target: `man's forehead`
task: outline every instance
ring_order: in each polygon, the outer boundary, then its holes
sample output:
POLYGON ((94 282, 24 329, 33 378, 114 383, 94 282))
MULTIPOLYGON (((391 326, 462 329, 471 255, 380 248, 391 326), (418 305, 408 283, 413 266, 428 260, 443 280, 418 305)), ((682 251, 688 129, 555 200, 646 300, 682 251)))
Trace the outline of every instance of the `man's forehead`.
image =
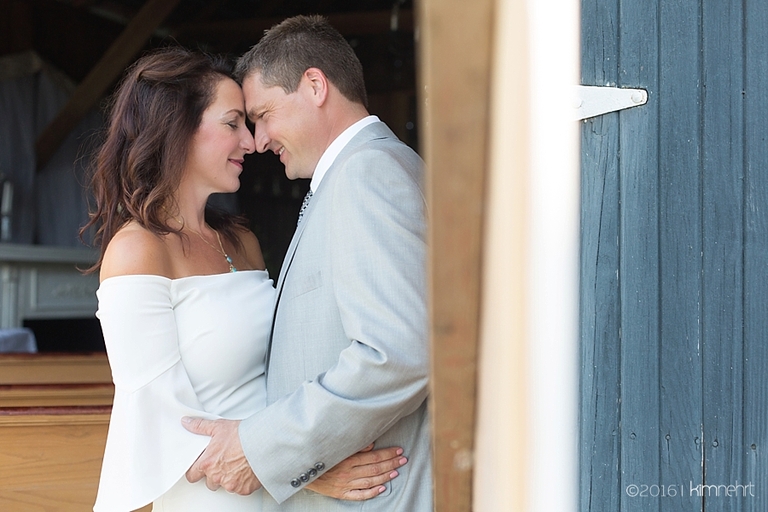
POLYGON ((250 77, 244 80, 242 86, 245 99, 246 107, 249 112, 253 109, 261 105, 268 100, 268 96, 267 91, 263 84, 257 79, 255 80, 250 77))
POLYGON ((283 88, 277 85, 269 86, 263 84, 260 80, 256 80, 252 83, 243 81, 243 88, 246 106, 248 113, 258 113, 271 108, 281 103, 288 95, 283 88))
POLYGON ((285 93, 282 88, 278 86, 272 86, 264 84, 260 79, 260 77, 251 75, 244 80, 242 86, 245 94, 255 98, 259 98, 279 96, 281 92, 285 93))
POLYGON ((256 73, 251 73, 243 78, 241 84, 244 91, 253 91, 266 89, 266 86, 262 82, 260 74, 256 73))

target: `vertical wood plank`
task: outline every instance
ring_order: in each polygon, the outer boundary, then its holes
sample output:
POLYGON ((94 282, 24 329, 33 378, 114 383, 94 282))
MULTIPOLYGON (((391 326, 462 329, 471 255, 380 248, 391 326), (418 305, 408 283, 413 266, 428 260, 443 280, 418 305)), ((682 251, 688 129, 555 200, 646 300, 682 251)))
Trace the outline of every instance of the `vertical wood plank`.
POLYGON ((581 394, 581 430, 580 511, 618 510, 621 496, 619 467, 620 399, 619 285, 618 268, 619 257, 618 236, 618 178, 617 174, 618 138, 618 115, 613 115, 587 121, 584 127, 582 141, 582 221, 581 276, 581 351, 582 357, 581 394))
MULTIPOLYGON (((619 144, 619 113, 614 113, 587 120, 582 127, 581 287, 580 300, 582 372, 581 377, 581 407, 580 510, 598 512, 619 510, 623 492, 621 488, 620 447, 621 358, 619 276, 619 187, 618 166, 619 144)), ((582 85, 616 85, 618 81, 619 50, 618 45, 619 9, 618 0, 582 0, 582 85)))
MULTIPOLYGON (((658 157, 658 5, 656 1, 620 1, 619 22, 620 60, 619 86, 638 86, 648 90, 648 105, 620 112, 619 141, 621 152, 619 162, 621 214, 620 228, 621 324, 621 489, 626 490, 630 486, 656 485, 660 484, 659 463, 659 344, 659 224, 658 201, 659 194, 658 157)), ((659 510, 659 501, 623 492, 621 511, 651 512, 659 510)))
POLYGON ((765 87, 768 82, 768 41, 765 36, 765 29, 768 25, 768 2, 761 0, 746 0, 745 5, 745 106, 744 110, 745 146, 744 303, 744 434, 742 450, 745 454, 742 483, 756 485, 754 495, 744 500, 743 511, 760 512, 768 509, 768 442, 768 344, 765 339, 768 328, 768 238, 768 139, 764 120, 768 119, 768 94, 765 87))
MULTIPOLYGON (((618 114, 610 114, 587 120, 582 126, 581 219, 580 309, 582 370, 581 374, 580 433, 581 446, 579 511, 619 510, 622 495, 619 463, 620 451, 620 392, 619 255, 618 114)), ((618 0, 583 0, 582 5, 582 85, 616 84, 618 80, 618 0)))
POLYGON ((488 95, 490 80, 493 0, 477 0, 470 3, 459 0, 422 0, 418 6, 417 19, 419 35, 420 118, 424 157, 427 165, 427 187, 429 206, 429 285, 432 349, 432 381, 431 410, 433 417, 434 467, 436 509, 441 512, 470 511, 471 493, 479 308, 482 217, 489 115, 488 95))
POLYGON ((700 5, 696 2, 681 3, 673 0, 661 0, 660 5, 660 44, 659 113, 660 187, 661 315, 660 420, 661 450, 660 485, 673 486, 675 498, 660 498, 661 511, 701 510, 702 500, 690 494, 690 483, 697 485, 702 482, 702 378, 701 337, 701 269, 702 261, 700 157, 701 152, 700 31, 700 5))
MULTIPOLYGON (((743 336, 742 328, 743 260, 743 58, 742 3, 704 0, 702 4, 702 82, 705 91, 702 114, 703 129, 702 160, 703 284, 704 298, 702 312, 704 459, 704 483, 710 485, 728 485, 740 480, 743 454, 742 426, 743 336)), ((742 502, 711 494, 704 497, 704 509, 739 510, 742 502)))

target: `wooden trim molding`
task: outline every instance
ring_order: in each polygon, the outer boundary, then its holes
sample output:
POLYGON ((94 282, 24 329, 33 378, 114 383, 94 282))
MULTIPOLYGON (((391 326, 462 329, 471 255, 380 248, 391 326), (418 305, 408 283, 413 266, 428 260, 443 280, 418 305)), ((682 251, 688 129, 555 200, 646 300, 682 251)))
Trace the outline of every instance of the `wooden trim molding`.
POLYGON ((112 380, 106 353, 86 354, 0 354, 0 385, 80 384, 111 384, 112 380))
POLYGON ((111 406, 114 395, 114 386, 110 384, 73 384, 69 385, 0 385, 0 408, 70 406, 82 405, 87 406, 111 406))
POLYGON ((54 426, 99 425, 108 425, 111 406, 71 406, 69 407, 21 407, 0 409, 0 428, 10 426, 15 427, 54 426))

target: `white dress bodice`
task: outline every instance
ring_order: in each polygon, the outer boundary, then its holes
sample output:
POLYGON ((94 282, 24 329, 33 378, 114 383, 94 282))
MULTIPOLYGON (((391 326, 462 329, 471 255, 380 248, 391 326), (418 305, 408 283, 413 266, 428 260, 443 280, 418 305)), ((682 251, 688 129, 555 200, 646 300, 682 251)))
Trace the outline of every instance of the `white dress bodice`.
POLYGON ((99 304, 97 315, 102 327, 115 388, 115 395, 95 511, 130 511, 154 502, 154 511, 259 511, 261 499, 259 492, 244 498, 224 491, 209 492, 203 481, 190 485, 183 475, 207 445, 210 438, 186 432, 180 421, 183 416, 235 419, 248 417, 265 406, 265 358, 274 305, 274 289, 266 271, 243 271, 232 273, 171 279, 149 275, 120 276, 103 280, 97 293, 99 304))

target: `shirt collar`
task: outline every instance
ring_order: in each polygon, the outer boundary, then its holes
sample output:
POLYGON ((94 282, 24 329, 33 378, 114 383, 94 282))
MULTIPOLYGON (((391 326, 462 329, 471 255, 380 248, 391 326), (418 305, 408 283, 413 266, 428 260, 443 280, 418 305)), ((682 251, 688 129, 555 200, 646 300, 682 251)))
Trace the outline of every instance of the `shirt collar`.
POLYGON ((313 173, 310 184, 310 188, 314 194, 322 179, 337 157, 350 141, 356 135, 366 126, 380 120, 376 115, 370 115, 358 121, 346 129, 330 144, 321 157, 313 173))

